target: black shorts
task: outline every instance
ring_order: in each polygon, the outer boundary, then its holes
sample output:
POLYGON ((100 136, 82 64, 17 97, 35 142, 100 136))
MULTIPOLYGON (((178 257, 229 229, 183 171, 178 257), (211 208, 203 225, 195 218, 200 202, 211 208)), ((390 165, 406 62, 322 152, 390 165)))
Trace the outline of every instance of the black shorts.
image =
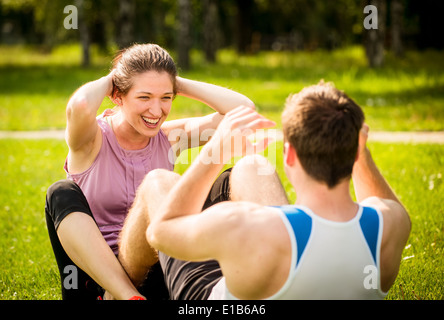
MULTIPOLYGON (((95 299, 103 294, 103 289, 88 275, 75 265, 64 250, 57 235, 57 229, 62 220, 69 214, 73 212, 81 212, 90 216, 95 221, 87 200, 79 186, 75 182, 66 179, 54 183, 48 190, 46 198, 45 212, 48 232, 51 243, 59 270, 61 281, 62 298, 65 300, 74 299, 88 300, 95 299), (71 276, 70 269, 66 269, 67 266, 77 268, 77 272, 78 284, 76 289, 70 288, 66 288, 64 284, 66 278, 71 276)), ((175 299, 171 292, 176 292, 178 289, 171 290, 166 284, 172 277, 168 274, 164 279, 160 263, 159 261, 151 268, 146 280, 139 289, 139 292, 151 300, 156 300, 175 299)), ((203 207, 204 209, 218 202, 229 200, 229 177, 231 168, 221 174, 215 182, 209 194, 203 207)), ((169 262, 165 262, 165 266, 172 263, 174 259, 170 258, 169 262)), ((185 283, 190 283, 188 279, 185 283)))
MULTIPOLYGON (((165 281, 169 294, 171 300, 207 300, 213 288, 223 276, 218 262, 214 260, 199 262, 195 262, 185 261, 173 258, 159 251, 159 261, 164 274, 165 281)), ((214 183, 203 208, 203 210, 219 202, 230 200, 230 194, 229 177, 232 169, 228 169, 222 173, 214 183)))

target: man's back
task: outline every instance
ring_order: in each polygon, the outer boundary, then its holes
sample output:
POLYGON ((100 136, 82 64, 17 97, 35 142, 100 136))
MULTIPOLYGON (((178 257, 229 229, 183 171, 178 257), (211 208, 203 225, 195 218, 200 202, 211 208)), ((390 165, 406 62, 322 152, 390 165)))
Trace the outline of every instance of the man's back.
MULTIPOLYGON (((285 255, 291 256, 291 262, 287 265, 288 274, 286 280, 274 294, 263 298, 288 300, 299 299, 383 299, 386 294, 381 290, 380 279, 380 254, 383 226, 382 214, 374 208, 360 206, 354 218, 345 222, 337 222, 325 219, 315 214, 309 208, 302 206, 287 205, 272 208, 279 216, 286 229, 291 242, 291 246, 285 255)), ((214 290, 210 299, 237 299, 225 286, 224 279, 214 290)), ((261 265, 249 267, 249 273, 260 273, 265 265, 275 264, 279 265, 286 262, 276 255, 269 261, 264 261, 261 265)), ((287 235, 282 233, 276 236, 287 242, 287 235)), ((270 276, 263 280, 269 283, 274 277, 270 276)), ((262 241, 258 239, 259 248, 262 241)), ((252 256, 259 252, 251 252, 252 256)))
POLYGON ((381 291, 379 272, 380 261, 379 257, 383 226, 381 214, 373 208, 360 206, 356 216, 347 222, 337 222, 324 219, 318 216, 306 207, 292 206, 277 207, 284 213, 283 219, 291 238, 292 244, 292 261, 288 280, 282 288, 273 298, 282 299, 383 299, 386 294, 381 291))

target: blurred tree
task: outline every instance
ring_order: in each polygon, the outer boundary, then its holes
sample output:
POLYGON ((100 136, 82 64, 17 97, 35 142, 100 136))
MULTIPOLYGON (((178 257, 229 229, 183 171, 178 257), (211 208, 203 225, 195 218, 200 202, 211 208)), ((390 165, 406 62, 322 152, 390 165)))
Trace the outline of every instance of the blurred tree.
POLYGON ((53 1, 47 0, 32 0, 35 12, 35 24, 36 28, 42 35, 43 40, 41 44, 41 48, 46 51, 51 51, 54 46, 65 38, 75 37, 76 32, 72 30, 66 30, 63 26, 63 21, 66 15, 63 12, 65 6, 73 3, 72 1, 66 0, 53 1))
POLYGON ((409 2, 410 6, 410 10, 414 13, 413 18, 417 18, 416 25, 416 31, 415 44, 417 48, 424 49, 429 48, 444 49, 444 38, 442 35, 444 32, 443 16, 444 10, 444 1, 440 0, 426 0, 416 1, 412 0, 409 2))
POLYGON ((237 12, 237 28, 236 32, 237 38, 237 48, 238 52, 242 53, 246 53, 249 49, 249 45, 251 40, 252 34, 252 15, 254 3, 254 0, 236 0, 237 12))
POLYGON ((402 0, 392 0, 391 3, 391 48, 396 56, 401 57, 403 56, 402 31, 403 19, 404 6, 402 0))
POLYGON ((178 26, 178 63, 179 67, 185 70, 190 69, 190 60, 189 51, 191 47, 190 31, 191 23, 191 5, 190 0, 178 0, 178 17, 179 21, 178 26))
POLYGON ((134 41, 134 29, 135 11, 136 9, 134 0, 119 0, 119 7, 118 32, 116 41, 120 49, 130 46, 134 41))
POLYGON ((79 21, 78 22, 79 34, 82 50, 82 66, 87 68, 90 64, 90 41, 89 30, 85 12, 85 0, 75 0, 75 5, 78 11, 78 17, 79 21))
POLYGON ((384 60, 384 41, 386 25, 386 0, 366 0, 364 2, 365 6, 370 5, 374 5, 377 9, 377 29, 370 28, 364 30, 364 42, 366 54, 370 67, 382 67, 384 60))
POLYGON ((375 67, 384 64, 384 48, 389 48, 397 55, 410 48, 424 49, 429 48, 444 49, 443 27, 441 16, 444 11, 444 1, 432 0, 339 0, 333 1, 289 0, 0 0, 0 42, 5 43, 35 43, 48 52, 57 44, 78 41, 82 44, 82 64, 88 65, 90 44, 97 44, 103 51, 116 45, 121 48, 129 46, 134 42, 154 42, 166 48, 176 48, 179 67, 185 69, 190 67, 189 52, 191 48, 204 50, 206 61, 215 61, 218 48, 233 47, 239 53, 255 53, 261 50, 301 50, 332 49, 353 44, 363 44, 371 67, 375 67), (65 16, 63 10, 66 5, 77 5, 79 10, 79 29, 64 29, 63 24, 65 16), (378 30, 365 30, 363 23, 365 16, 362 9, 370 3, 378 8, 378 30))
POLYGON ((219 28, 218 9, 217 0, 204 0, 203 2, 204 10, 203 8, 204 21, 203 32, 205 57, 208 62, 216 62, 216 53, 219 46, 219 28))

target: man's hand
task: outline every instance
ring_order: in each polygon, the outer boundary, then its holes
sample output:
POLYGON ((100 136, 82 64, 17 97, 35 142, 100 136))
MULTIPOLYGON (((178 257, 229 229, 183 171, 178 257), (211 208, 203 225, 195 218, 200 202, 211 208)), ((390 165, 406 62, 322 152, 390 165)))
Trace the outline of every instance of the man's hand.
POLYGON ((359 141, 358 154, 361 156, 366 148, 366 144, 368 139, 369 126, 365 123, 363 123, 362 127, 359 134, 359 141))
POLYGON ((240 106, 227 113, 219 125, 214 135, 207 145, 207 151, 211 150, 211 159, 220 163, 226 163, 234 157, 243 156, 260 152, 266 149, 271 139, 265 138, 253 144, 247 137, 257 132, 256 130, 269 128, 275 126, 276 123, 264 117, 251 108, 243 106, 240 106))

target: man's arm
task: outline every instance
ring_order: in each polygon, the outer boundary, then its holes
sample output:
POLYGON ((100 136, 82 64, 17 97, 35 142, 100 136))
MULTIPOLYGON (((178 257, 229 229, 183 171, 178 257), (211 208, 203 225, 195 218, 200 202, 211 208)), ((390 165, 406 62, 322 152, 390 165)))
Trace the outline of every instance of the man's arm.
POLYGON ((246 139, 245 134, 250 134, 256 130, 272 127, 276 124, 272 121, 267 119, 249 107, 241 106, 227 113, 227 114, 218 127, 210 142, 204 146, 198 156, 171 191, 169 198, 162 207, 161 214, 156 216, 161 220, 166 220, 188 215, 200 213, 202 207, 214 181, 226 162, 237 156, 243 156, 248 153, 259 152, 268 145, 262 141, 256 144, 261 150, 258 149, 246 139))
MULTIPOLYGON (((184 257, 183 253, 188 253, 187 258, 201 259, 201 254, 193 251, 198 249, 192 247, 197 243, 207 244, 204 232, 196 232, 196 230, 205 230, 205 226, 210 224, 214 226, 215 219, 220 219, 221 215, 214 215, 210 212, 220 211, 227 215, 232 215, 236 210, 232 205, 224 203, 211 207, 208 212, 203 215, 199 214, 214 181, 224 165, 224 160, 230 159, 234 156, 247 153, 248 141, 238 150, 232 147, 235 139, 243 139, 242 132, 274 126, 274 122, 264 118, 255 111, 247 107, 239 107, 227 114, 225 119, 221 123, 212 139, 202 149, 198 156, 168 194, 168 198, 159 208, 156 213, 150 213, 151 222, 147 233, 151 246, 170 254, 184 257)), ((224 218, 225 222, 220 224, 220 231, 233 219, 224 218)), ((251 144, 249 150, 253 149, 251 144)), ((214 237, 218 236, 213 233, 214 237)))
POLYGON ((406 210, 386 180, 382 175, 376 165, 366 145, 368 134, 368 126, 364 124, 360 134, 359 151, 358 158, 354 166, 352 175, 357 201, 364 205, 369 205, 378 208, 383 215, 384 228, 381 247, 381 284, 384 291, 388 290, 395 279, 397 275, 403 249, 410 233, 411 225, 410 219, 406 210))
POLYGON ((400 201, 390 186, 377 167, 366 145, 369 127, 364 123, 360 133, 358 156, 354 166, 352 175, 355 192, 358 202, 362 202, 369 198, 374 197, 382 199, 389 200, 390 206, 407 218, 408 218, 408 214, 400 201))
POLYGON ((376 197, 393 200, 403 206, 388 183, 382 175, 374 162, 369 150, 366 145, 369 128, 365 123, 360 133, 358 157, 353 169, 353 179, 355 192, 358 202, 360 202, 369 197, 376 197))

